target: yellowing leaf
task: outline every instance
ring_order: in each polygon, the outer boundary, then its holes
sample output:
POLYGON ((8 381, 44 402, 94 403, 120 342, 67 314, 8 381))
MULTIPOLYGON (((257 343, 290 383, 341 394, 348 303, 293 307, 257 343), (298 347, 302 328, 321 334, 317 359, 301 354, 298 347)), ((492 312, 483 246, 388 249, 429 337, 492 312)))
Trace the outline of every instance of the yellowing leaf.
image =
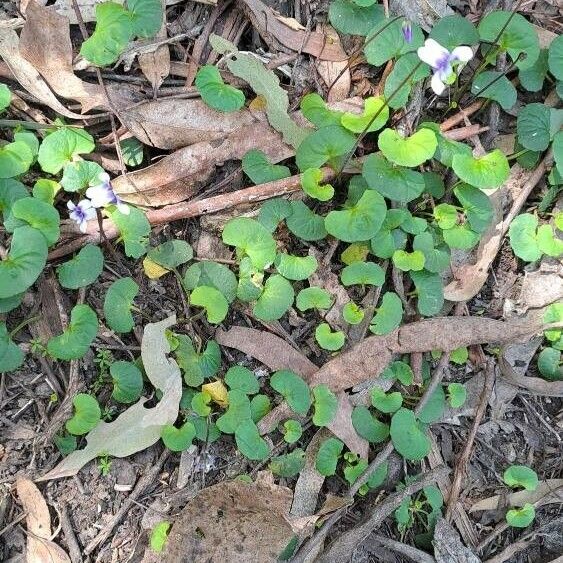
POLYGON ((266 98, 262 95, 258 95, 251 101, 249 105, 249 109, 252 111, 261 111, 259 112, 265 111, 265 110, 267 106, 267 102, 266 98))
POLYGON ((227 393, 227 389, 221 380, 218 380, 201 386, 202 392, 207 392, 211 397, 213 401, 222 407, 227 407, 229 403, 227 393))
POLYGON ((143 266, 145 274, 148 278, 153 280, 158 279, 164 275, 169 272, 169 270, 161 266, 146 256, 143 261, 143 266))

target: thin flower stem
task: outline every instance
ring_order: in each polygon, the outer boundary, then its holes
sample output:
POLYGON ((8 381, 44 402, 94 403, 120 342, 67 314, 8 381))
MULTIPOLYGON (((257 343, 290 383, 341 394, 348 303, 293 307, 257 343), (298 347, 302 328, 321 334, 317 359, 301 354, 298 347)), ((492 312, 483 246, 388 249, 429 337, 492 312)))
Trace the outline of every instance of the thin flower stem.
POLYGON ((40 319, 39 315, 32 317, 23 321, 14 328, 9 334, 9 338, 11 339, 21 330, 26 326, 40 319))

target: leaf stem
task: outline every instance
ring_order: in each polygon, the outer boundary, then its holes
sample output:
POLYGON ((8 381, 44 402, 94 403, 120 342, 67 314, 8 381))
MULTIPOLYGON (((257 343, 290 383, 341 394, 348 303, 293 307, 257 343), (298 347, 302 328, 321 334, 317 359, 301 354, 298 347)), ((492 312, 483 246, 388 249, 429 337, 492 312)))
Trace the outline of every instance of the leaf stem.
POLYGON ((10 339, 11 339, 21 330, 26 326, 31 323, 40 319, 40 318, 39 314, 35 316, 30 318, 23 321, 14 328, 9 334, 10 339))

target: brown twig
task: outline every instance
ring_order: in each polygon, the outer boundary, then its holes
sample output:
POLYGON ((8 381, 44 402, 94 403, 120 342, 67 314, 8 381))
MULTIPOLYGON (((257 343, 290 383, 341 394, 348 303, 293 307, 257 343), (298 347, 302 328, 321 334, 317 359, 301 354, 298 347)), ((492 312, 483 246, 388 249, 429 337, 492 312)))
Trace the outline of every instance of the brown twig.
POLYGON ((72 526, 66 503, 62 502, 60 506, 60 522, 68 549, 69 555, 72 563, 81 563, 82 561, 81 550, 72 526))
POLYGON ((468 117, 477 112, 484 105, 484 100, 478 100, 473 103, 465 109, 461 109, 458 113, 445 120, 440 126, 441 132, 445 132, 454 127, 460 123, 464 121, 465 117, 468 117))
POLYGON ((371 534, 370 538, 371 538, 376 542, 384 547, 401 554, 418 563, 435 563, 436 561, 432 556, 425 552, 414 547, 382 535, 376 534, 371 534))

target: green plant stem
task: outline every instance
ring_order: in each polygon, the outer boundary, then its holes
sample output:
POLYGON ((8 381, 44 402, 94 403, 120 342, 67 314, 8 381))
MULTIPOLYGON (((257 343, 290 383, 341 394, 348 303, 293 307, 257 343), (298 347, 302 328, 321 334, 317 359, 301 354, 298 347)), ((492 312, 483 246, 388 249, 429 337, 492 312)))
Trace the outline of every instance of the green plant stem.
POLYGON ((31 323, 40 319, 39 315, 32 317, 23 321, 19 324, 11 331, 9 335, 10 339, 11 339, 21 330, 26 326, 31 323))

